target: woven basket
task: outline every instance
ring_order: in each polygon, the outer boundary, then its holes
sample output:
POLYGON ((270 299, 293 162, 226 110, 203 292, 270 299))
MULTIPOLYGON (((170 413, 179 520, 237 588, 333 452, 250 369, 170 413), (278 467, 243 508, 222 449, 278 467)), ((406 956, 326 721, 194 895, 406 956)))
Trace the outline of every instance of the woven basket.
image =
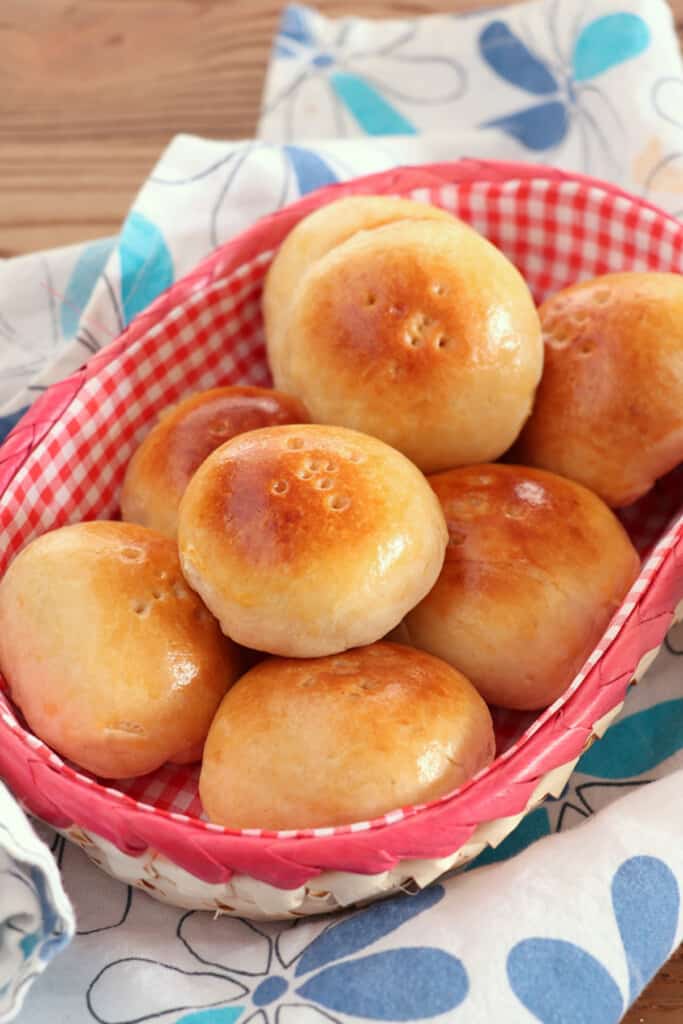
MULTIPOLYGON (((301 831, 229 830, 203 821, 197 793, 197 767, 166 766, 147 777, 105 786, 62 760, 29 732, 2 690, 0 694, 0 772, 29 810, 60 830, 111 874, 177 906, 215 910, 259 919, 325 912, 408 887, 421 886, 500 841, 548 794, 559 795, 579 756, 617 715, 629 684, 650 664, 677 610, 683 615, 683 477, 675 472, 660 482, 646 498, 623 513, 623 521, 645 559, 640 576, 578 677, 557 702, 537 717, 509 712, 495 715, 499 755, 493 765, 456 792, 428 805, 397 809, 373 821, 301 831)), ((222 384, 268 384, 260 310, 261 284, 275 249, 298 220, 320 205, 344 195, 382 193, 430 201, 464 218, 501 248, 524 274, 537 300, 581 277, 625 269, 683 271, 683 225, 651 206, 604 183, 542 167, 465 161, 393 171, 324 189, 262 221, 221 248, 159 298, 85 368, 52 388, 34 405, 0 449, 0 572, 26 541, 52 528, 84 519, 115 517, 125 464, 159 410, 189 392, 222 384)))

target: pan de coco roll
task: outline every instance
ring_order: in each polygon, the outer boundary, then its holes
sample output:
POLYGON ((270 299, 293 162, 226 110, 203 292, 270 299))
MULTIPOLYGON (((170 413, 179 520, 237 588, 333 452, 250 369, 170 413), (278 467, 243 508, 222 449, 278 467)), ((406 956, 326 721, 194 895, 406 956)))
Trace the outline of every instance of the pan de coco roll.
POLYGON ((497 464, 462 468, 434 476, 429 480, 443 507, 449 530, 449 543, 441 576, 432 591, 405 619, 411 643, 448 661, 471 680, 488 703, 515 709, 538 709, 551 703, 566 689, 597 643, 638 572, 640 561, 622 526, 604 503, 584 487, 547 472, 517 466, 497 464))
POLYGON ((225 633, 245 646, 287 656, 315 657, 376 641, 390 630, 428 592, 440 572, 448 535, 440 505, 424 477, 404 456, 374 438, 344 428, 306 425, 272 427, 237 436, 210 455, 192 478, 180 506, 178 540, 182 567, 186 578, 220 622, 225 633))
POLYGON ((243 676, 224 699, 213 721, 205 747, 199 786, 203 806, 211 821, 235 828, 291 829, 338 825, 374 818, 398 807, 433 800, 457 788, 492 761, 495 745, 491 717, 483 700, 465 677, 442 661, 417 650, 389 643, 378 643, 339 655, 310 660, 268 659, 243 676))
POLYGON ((315 422, 340 424, 376 436, 403 452, 426 472, 497 458, 513 443, 529 413, 542 368, 543 349, 537 312, 526 284, 514 266, 488 241, 460 221, 401 221, 355 235, 309 266, 294 295, 279 364, 273 367, 276 385, 303 399, 315 422))
POLYGON ((171 760, 180 763, 198 760, 213 715, 225 692, 239 674, 237 648, 221 634, 218 624, 183 580, 174 542, 137 525, 111 522, 89 522, 57 529, 34 540, 15 558, 0 583, 0 668, 9 686, 11 696, 34 733, 62 755, 99 776, 113 778, 142 775, 171 760))
POLYGON ((648 491, 659 477, 671 470, 683 459, 683 276, 670 273, 615 273, 573 285, 550 298, 539 308, 545 340, 545 367, 532 415, 527 423, 515 453, 517 459, 560 473, 589 487, 612 507, 627 506, 648 491))
POLYGON ((263 294, 263 310, 269 363, 273 368, 279 365, 283 335, 292 296, 304 273, 311 264, 336 246, 362 230, 368 230, 399 220, 453 220, 452 215, 435 206, 410 200, 387 196, 350 196, 326 204, 307 216, 288 234, 273 261, 266 278, 263 294))
POLYGON ((221 387, 193 394, 166 411, 145 438, 128 464, 121 495, 121 513, 124 520, 139 523, 172 538, 176 537, 178 505, 191 476, 211 451, 237 434, 269 425, 308 422, 308 413, 300 401, 275 390, 257 387, 221 387))

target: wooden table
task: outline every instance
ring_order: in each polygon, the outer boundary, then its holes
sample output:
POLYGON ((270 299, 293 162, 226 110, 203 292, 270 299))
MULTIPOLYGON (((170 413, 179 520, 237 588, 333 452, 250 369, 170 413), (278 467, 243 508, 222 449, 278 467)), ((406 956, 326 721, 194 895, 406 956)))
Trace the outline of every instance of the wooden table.
MULTIPOLYGON (((0 51, 3 56, 0 92, 0 257, 115 233, 138 188, 170 137, 181 130, 225 139, 252 135, 254 131, 267 56, 282 4, 271 0, 0 0, 0 51)), ((629 1024, 672 1024, 683 1020, 683 950, 679 950, 624 1020, 629 1024)), ((461 10, 492 6, 493 0, 317 0, 317 7, 332 15, 351 13, 382 16, 461 10)), ((683 37, 683 0, 670 1, 683 37)))

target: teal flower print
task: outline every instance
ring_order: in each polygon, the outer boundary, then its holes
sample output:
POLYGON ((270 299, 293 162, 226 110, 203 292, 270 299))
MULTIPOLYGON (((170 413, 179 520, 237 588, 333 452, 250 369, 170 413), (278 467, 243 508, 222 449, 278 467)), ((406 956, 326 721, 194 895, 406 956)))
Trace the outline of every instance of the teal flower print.
POLYGON ((650 31, 646 22, 637 15, 626 12, 608 14, 589 21, 577 33, 568 50, 560 45, 557 21, 560 13, 560 4, 546 4, 545 13, 549 38, 554 41, 552 54, 539 53, 532 44, 513 32, 504 20, 497 19, 487 24, 478 37, 481 57, 495 75, 533 98, 533 102, 508 111, 485 122, 481 127, 501 130, 530 150, 540 152, 556 147, 565 140, 571 130, 578 131, 582 145, 584 170, 590 170, 592 142, 596 143, 603 156, 609 155, 609 142, 588 104, 589 97, 601 105, 618 128, 622 127, 619 115, 594 80, 611 69, 641 54, 650 44, 650 31))
POLYGON ((355 19, 342 19, 331 35, 317 30, 319 16, 303 6, 291 5, 284 10, 273 53, 281 64, 291 64, 291 71, 284 86, 264 109, 264 117, 277 110, 284 114, 284 136, 286 140, 311 136, 311 109, 321 107, 326 115, 320 123, 333 124, 335 137, 349 135, 352 125, 368 136, 416 134, 409 108, 427 104, 444 104, 458 99, 465 89, 465 72, 458 60, 436 54, 413 52, 419 23, 415 20, 388 24, 382 43, 369 48, 356 40, 355 19))

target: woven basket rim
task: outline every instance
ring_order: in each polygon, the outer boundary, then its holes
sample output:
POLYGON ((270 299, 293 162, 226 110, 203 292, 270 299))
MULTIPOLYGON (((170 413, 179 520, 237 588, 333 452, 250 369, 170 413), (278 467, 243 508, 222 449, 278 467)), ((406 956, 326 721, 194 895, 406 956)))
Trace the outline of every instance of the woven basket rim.
MULTIPOLYGON (((32 789, 52 787, 55 825, 74 824, 89 828, 114 842, 124 853, 139 852, 155 844, 156 833, 166 854, 186 864, 194 858, 180 846, 201 847, 216 867, 196 872, 199 877, 226 879, 231 873, 223 858, 235 867, 262 856, 272 862, 261 878, 282 875, 276 864, 280 861, 290 887, 327 869, 327 854, 339 862, 347 851, 355 871, 375 873, 406 857, 435 857, 435 851, 456 850, 479 823, 523 811, 530 788, 546 771, 580 753, 594 722, 621 701, 640 656, 654 644, 646 637, 629 654, 630 667, 612 686, 588 685, 635 614, 642 616, 663 600, 674 612, 677 584, 683 593, 683 581, 674 579, 671 558, 654 550, 652 558, 662 561, 657 571, 624 601, 630 606, 595 662, 590 659, 579 677, 502 756, 459 789, 430 803, 397 810, 396 817, 326 829, 307 829, 294 834, 263 833, 256 835, 207 823, 197 818, 156 808, 75 771, 53 754, 49 760, 38 757, 35 740, 27 730, 15 731, 0 716, 0 727, 7 758, 26 759, 27 774, 20 788, 28 806, 32 789), (439 835, 422 846, 419 833, 432 829, 439 835), (482 800, 488 811, 481 815, 482 800)), ((240 266, 266 253, 262 242, 275 232, 282 237, 296 221, 317 207, 342 195, 401 192, 457 184, 540 180, 570 182, 622 198, 670 224, 677 234, 683 235, 683 224, 655 206, 607 182, 541 165, 463 159, 455 162, 394 169, 326 187, 260 220, 214 252, 158 298, 82 369, 49 388, 22 418, 0 448, 0 530, 7 511, 2 496, 35 447, 45 439, 56 420, 62 418, 84 384, 203 286, 238 272, 240 266)), ((683 516, 679 516, 667 543, 670 554, 683 547, 683 516)), ((655 615, 663 636, 665 612, 655 615)))

